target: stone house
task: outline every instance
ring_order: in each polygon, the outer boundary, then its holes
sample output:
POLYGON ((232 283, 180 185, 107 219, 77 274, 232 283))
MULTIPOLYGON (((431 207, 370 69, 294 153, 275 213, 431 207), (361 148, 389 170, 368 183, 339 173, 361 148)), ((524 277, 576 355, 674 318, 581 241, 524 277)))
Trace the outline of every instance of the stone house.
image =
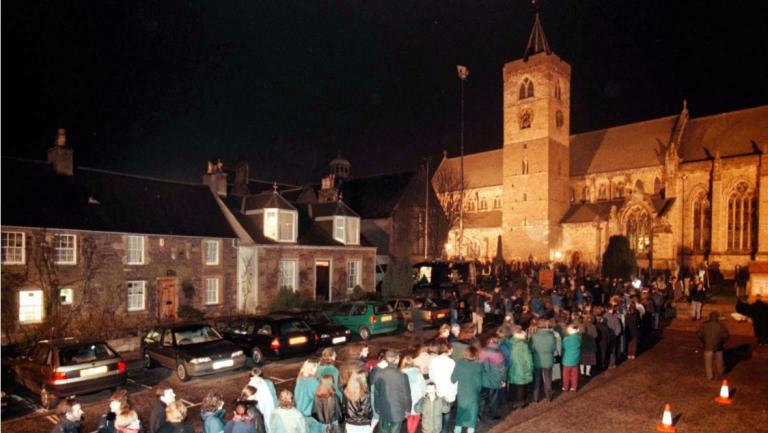
MULTIPOLYGON (((533 256, 536 260, 577 261, 598 266, 610 235, 627 235, 642 267, 674 269, 683 265, 697 266, 706 261, 717 262, 726 277, 752 260, 767 260, 768 252, 768 105, 711 116, 692 118, 685 103, 680 114, 573 135, 570 131, 570 66, 550 49, 538 13, 523 58, 503 65, 503 144, 499 149, 464 156, 466 192, 462 255, 471 258, 485 258, 498 235, 502 236, 505 259, 521 260, 533 256)), ((458 171, 459 157, 444 157, 440 169, 458 171)), ((448 243, 458 256, 459 229, 454 225, 448 243)))
POLYGON ((195 310, 197 315, 214 316, 232 314, 237 307, 237 273, 238 239, 222 212, 216 198, 205 185, 169 181, 73 166, 72 150, 66 144, 63 129, 46 162, 2 157, 2 315, 3 345, 25 336, 46 335, 51 330, 40 327, 66 326, 69 335, 88 334, 109 338, 156 321, 182 319, 195 310), (56 324, 49 321, 57 316, 56 324))

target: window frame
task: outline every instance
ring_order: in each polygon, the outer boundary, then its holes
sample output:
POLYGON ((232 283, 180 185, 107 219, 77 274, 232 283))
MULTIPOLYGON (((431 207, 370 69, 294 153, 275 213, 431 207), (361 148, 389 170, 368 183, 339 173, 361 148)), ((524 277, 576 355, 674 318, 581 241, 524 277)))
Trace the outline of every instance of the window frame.
MULTIPOLYGON (((22 231, 2 231, 0 236, 0 240, 1 248, 7 251, 12 248, 15 249, 20 248, 20 260, 9 260, 3 259, 1 264, 8 265, 24 265, 26 262, 26 233, 22 231), (10 246, 10 237, 7 237, 7 235, 14 235, 14 241, 16 235, 21 235, 21 246, 10 246), (6 244, 6 240, 1 238, 9 239, 6 244)), ((7 252, 2 256, 8 257, 9 254, 7 252)))
POLYGON ((45 297, 42 289, 34 288, 26 288, 18 291, 18 307, 17 316, 19 324, 23 325, 34 324, 38 324, 43 322, 45 318, 45 297), (29 306, 22 305, 23 293, 36 293, 35 297, 39 297, 39 305, 34 307, 39 309, 39 317, 31 319, 22 319, 22 309, 29 306))
POLYGON ((65 288, 60 288, 59 297, 60 305, 73 305, 74 303, 74 289, 71 287, 63 287, 65 288), (66 290, 70 294, 66 296, 69 298, 69 302, 65 302, 62 299, 66 290))
POLYGON ((296 243, 298 232, 298 211, 275 208, 264 209, 263 231, 264 236, 280 243, 296 243), (287 214, 291 216, 291 239, 285 239, 281 238, 281 222, 280 217, 287 214), (274 221, 272 224, 270 220, 274 221))
MULTIPOLYGON (((146 280, 130 280, 126 282, 126 311, 131 312, 146 311, 146 299, 147 297, 146 280), (131 307, 131 289, 135 290, 139 284, 141 288, 141 307, 131 307)), ((133 296, 137 296, 137 294, 133 292, 133 296)))
POLYGON ((280 259, 278 263, 278 289, 287 286, 282 283, 286 280, 283 275, 284 275, 285 270, 284 263, 292 263, 292 274, 291 291, 295 293, 298 289, 298 259, 280 259))
POLYGON ((346 238, 345 245, 360 245, 360 218, 356 217, 345 217, 345 232, 346 238), (352 225, 349 223, 354 221, 355 227, 350 226, 352 225), (356 230, 351 230, 354 228, 356 230))
POLYGON ((139 235, 126 235, 126 265, 141 265, 145 264, 146 258, 146 247, 145 236, 139 235), (131 261, 131 251, 140 251, 140 261, 131 261), (131 248, 131 239, 140 239, 140 249, 131 248))
POLYGON ((53 235, 52 246, 53 260, 54 264, 59 265, 77 265, 77 235, 69 233, 58 233, 53 235), (72 260, 66 261, 58 260, 58 251, 63 250, 70 250, 71 249, 72 253, 72 260), (65 238, 72 238, 72 244, 71 248, 67 248, 63 248, 58 245, 59 240, 65 238))
POLYGON ((358 286, 362 286, 362 276, 361 272, 362 268, 362 259, 348 259, 346 263, 346 278, 347 292, 351 294, 354 290, 354 287, 358 286), (353 284, 350 286, 351 269, 355 267, 354 278, 353 284))
POLYGON ((204 279, 203 298, 203 302, 205 306, 221 305, 221 287, 222 286, 220 277, 207 277, 204 279), (215 299, 212 301, 209 300, 209 283, 215 282, 215 299))
POLYGON ((345 217, 341 216, 334 216, 333 225, 333 236, 336 241, 346 244, 346 224, 345 217))
POLYGON ((217 240, 203 239, 203 261, 204 265, 209 266, 217 266, 221 264, 221 241, 217 240), (215 245, 215 254, 216 256, 215 261, 209 261, 208 252, 209 245, 215 245))

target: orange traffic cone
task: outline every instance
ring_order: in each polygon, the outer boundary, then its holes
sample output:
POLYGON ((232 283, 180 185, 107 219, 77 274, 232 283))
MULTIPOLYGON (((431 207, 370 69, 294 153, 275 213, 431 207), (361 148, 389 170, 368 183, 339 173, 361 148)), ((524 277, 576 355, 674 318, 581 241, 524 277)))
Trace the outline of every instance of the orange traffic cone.
POLYGON ((733 400, 730 398, 730 394, 728 385, 727 380, 723 380, 719 396, 714 399, 718 403, 727 405, 732 404, 733 400))
POLYGON ((675 433, 677 429, 673 426, 670 406, 667 402, 665 405, 662 419, 662 423, 657 425, 657 431, 665 433, 675 433))

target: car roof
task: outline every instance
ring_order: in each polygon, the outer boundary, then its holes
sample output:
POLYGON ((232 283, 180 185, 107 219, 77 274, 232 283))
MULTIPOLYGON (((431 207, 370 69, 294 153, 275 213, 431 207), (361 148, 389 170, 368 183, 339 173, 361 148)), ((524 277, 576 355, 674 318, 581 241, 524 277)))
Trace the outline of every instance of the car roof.
POLYGON ((277 312, 273 313, 259 315, 248 315, 232 318, 232 320, 241 320, 245 319, 248 320, 271 321, 275 321, 296 320, 296 317, 290 315, 282 312, 277 312))
POLYGON ((60 338, 45 340, 38 341, 38 344, 48 344, 55 347, 64 347, 81 346, 91 344, 106 344, 106 341, 87 339, 89 340, 82 340, 72 337, 68 337, 64 338, 60 338))
POLYGON ((193 327, 204 326, 212 326, 208 323, 204 322, 186 322, 182 323, 176 323, 160 324, 157 328, 180 329, 193 327))

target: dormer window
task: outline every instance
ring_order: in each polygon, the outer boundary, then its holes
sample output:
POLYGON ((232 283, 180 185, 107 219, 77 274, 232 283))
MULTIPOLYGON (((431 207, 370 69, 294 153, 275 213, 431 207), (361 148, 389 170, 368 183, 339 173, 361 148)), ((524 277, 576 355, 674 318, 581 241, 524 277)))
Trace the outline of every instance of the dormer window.
POLYGON ((360 241, 360 219, 357 217, 353 217, 335 216, 333 226, 333 235, 335 240, 347 245, 359 245, 360 241))
POLYGON ((264 209, 264 236, 280 242, 296 242, 297 236, 297 223, 298 215, 296 211, 279 209, 264 209))

